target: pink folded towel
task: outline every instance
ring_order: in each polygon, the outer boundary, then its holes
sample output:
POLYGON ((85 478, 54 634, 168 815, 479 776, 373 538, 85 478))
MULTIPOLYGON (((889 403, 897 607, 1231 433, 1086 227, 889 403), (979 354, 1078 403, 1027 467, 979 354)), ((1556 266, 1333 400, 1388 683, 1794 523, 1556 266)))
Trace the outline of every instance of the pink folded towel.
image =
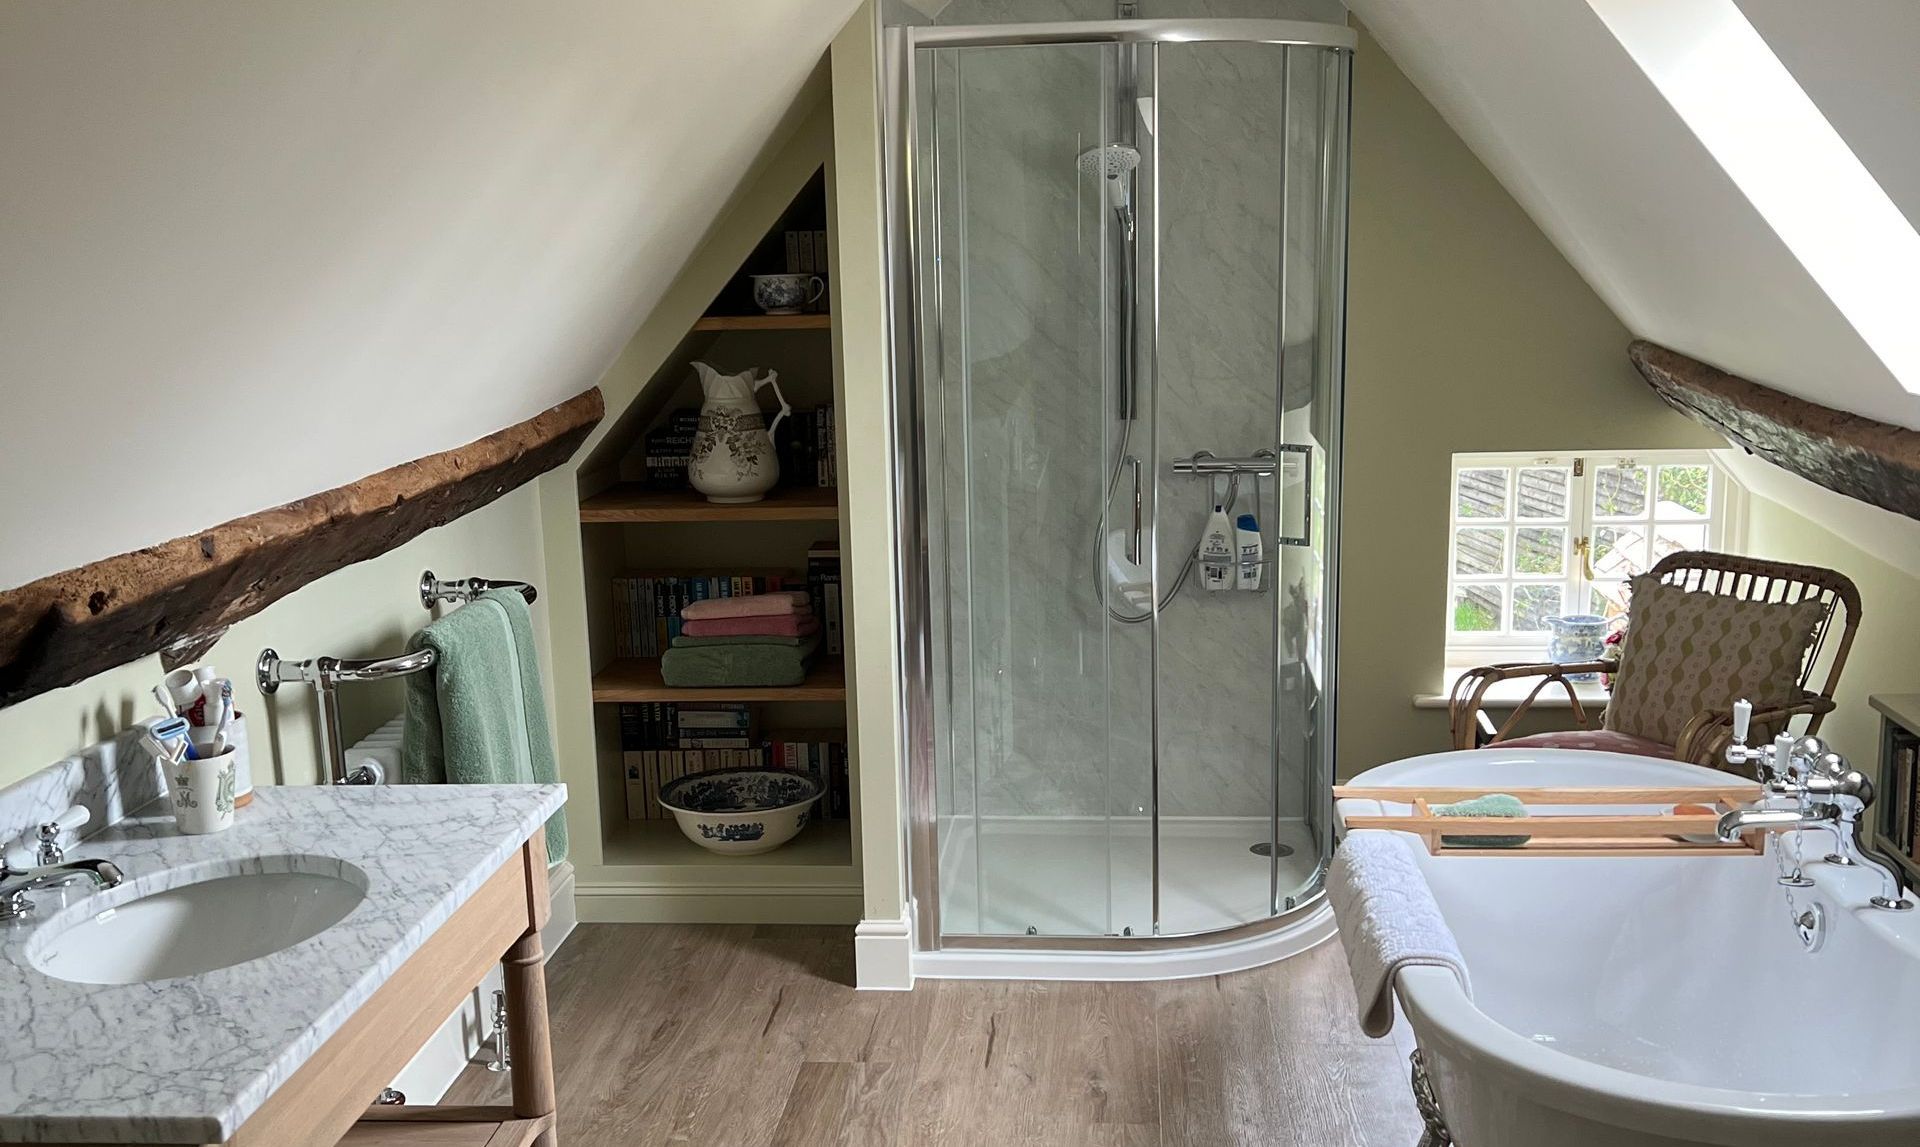
POLYGON ((818 620, 812 614, 788 614, 776 616, 771 615, 705 618, 684 621, 680 631, 683 635, 694 637, 753 635, 793 637, 813 634, 819 630, 818 620))
POLYGON ((785 591, 779 592, 693 601, 681 610, 682 618, 689 621, 696 620, 794 614, 806 611, 809 599, 806 591, 785 591))

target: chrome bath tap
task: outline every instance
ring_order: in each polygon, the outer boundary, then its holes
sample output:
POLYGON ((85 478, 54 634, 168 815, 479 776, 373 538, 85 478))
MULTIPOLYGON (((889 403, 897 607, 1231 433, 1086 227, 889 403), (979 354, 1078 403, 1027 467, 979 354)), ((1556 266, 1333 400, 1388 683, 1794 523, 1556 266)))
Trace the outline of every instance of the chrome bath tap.
MULTIPOLYGON (((1729 764, 1757 766, 1765 794, 1762 803, 1725 813, 1717 823, 1717 836, 1730 843, 1750 831, 1780 832, 1812 827, 1831 830, 1836 838, 1836 851, 1825 859, 1839 866, 1863 866, 1875 870, 1883 883, 1881 893, 1869 899, 1872 907, 1893 911, 1911 910, 1915 905, 1903 896, 1907 884, 1901 867, 1866 842, 1863 832, 1864 813, 1875 797, 1872 782, 1817 737, 1780 735, 1769 748, 1753 749, 1745 745, 1753 706, 1743 699, 1734 706, 1733 743, 1725 752, 1729 764), (1774 799, 1791 803, 1766 804, 1774 799)), ((1804 883, 1797 866, 1786 882, 1804 883)))

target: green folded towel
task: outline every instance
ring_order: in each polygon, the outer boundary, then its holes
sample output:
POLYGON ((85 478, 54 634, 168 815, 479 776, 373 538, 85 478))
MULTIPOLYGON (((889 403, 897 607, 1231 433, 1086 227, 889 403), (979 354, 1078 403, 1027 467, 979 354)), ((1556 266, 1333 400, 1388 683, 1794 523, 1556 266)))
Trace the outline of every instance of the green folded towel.
MULTIPOLYGON (((1495 793, 1460 802, 1432 806, 1430 811, 1436 817, 1492 817, 1513 818, 1527 816, 1527 810, 1522 801, 1512 795, 1495 793)), ((1442 835, 1442 845, 1467 847, 1512 848, 1523 846, 1531 839, 1529 835, 1494 836, 1467 835, 1463 836, 1450 836, 1442 835)))
MULTIPOLYGON (((407 676, 400 783, 450 783, 463 784, 554 783, 558 779, 528 606, 517 591, 491 590, 413 635, 407 649, 432 648, 436 655, 432 669, 407 676)), ((549 865, 566 858, 568 842, 563 811, 551 817, 546 828, 549 865)))
POLYGON ((817 642, 817 635, 793 636, 744 634, 708 636, 693 636, 682 634, 673 638, 671 644, 675 648, 696 648, 727 645, 751 645, 755 644, 801 646, 809 642, 817 642))
POLYGON ((670 648, 661 660, 662 680, 669 687, 740 687, 791 686, 801 684, 806 676, 808 660, 820 642, 815 635, 799 646, 765 643, 670 648))

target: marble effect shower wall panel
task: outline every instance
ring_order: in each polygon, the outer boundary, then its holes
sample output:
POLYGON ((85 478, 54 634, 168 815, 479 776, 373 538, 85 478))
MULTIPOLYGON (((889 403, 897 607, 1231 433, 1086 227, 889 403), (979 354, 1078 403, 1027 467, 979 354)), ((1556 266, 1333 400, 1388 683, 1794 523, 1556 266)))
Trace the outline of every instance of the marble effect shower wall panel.
MULTIPOLYGON (((1043 69, 1030 49, 973 49, 935 70, 942 106, 926 155, 941 165, 939 362, 948 598, 955 737, 948 809, 989 815, 1130 815, 1148 806, 1153 673, 1147 628, 1110 621, 1101 598, 1100 504, 1118 447, 1110 348, 1117 338, 1116 247, 1102 242, 1099 188, 1076 170, 1077 152, 1104 139, 1101 49, 1050 53, 1043 69)), ((1195 453, 1244 454, 1279 443, 1281 190, 1294 194, 1286 290, 1288 407, 1309 398, 1318 267, 1304 206, 1317 194, 1317 117, 1282 135, 1280 50, 1264 45, 1196 44, 1161 49, 1158 156, 1161 277, 1155 433, 1143 411, 1127 450, 1150 463, 1163 592, 1185 562, 1209 512, 1205 481, 1171 474, 1170 459, 1195 453)), ((1273 788, 1276 600, 1288 587, 1270 576, 1268 593, 1204 593, 1194 577, 1160 618, 1158 667, 1162 813, 1174 816, 1265 816, 1273 788)), ((1297 816, 1303 805, 1305 747, 1296 703, 1283 716, 1281 813, 1297 816)), ((1278 509, 1271 482, 1262 489, 1262 525, 1271 537, 1278 509)), ((1131 516, 1124 488, 1112 508, 1115 525, 1131 516)), ((1245 480, 1236 509, 1254 510, 1253 481, 1245 480)), ((1142 266, 1152 259, 1154 235, 1142 232, 1142 266)), ((1306 563, 1274 567, 1297 579, 1306 563)))

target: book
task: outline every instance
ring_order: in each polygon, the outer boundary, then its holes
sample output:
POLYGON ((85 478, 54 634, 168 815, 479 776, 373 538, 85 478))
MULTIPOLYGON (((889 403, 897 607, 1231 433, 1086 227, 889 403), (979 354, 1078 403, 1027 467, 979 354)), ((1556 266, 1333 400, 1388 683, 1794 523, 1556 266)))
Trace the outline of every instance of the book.
POLYGON ((840 593, 840 549, 837 541, 821 541, 809 547, 807 558, 807 580, 813 611, 821 626, 823 648, 830 657, 843 653, 843 622, 840 593))

